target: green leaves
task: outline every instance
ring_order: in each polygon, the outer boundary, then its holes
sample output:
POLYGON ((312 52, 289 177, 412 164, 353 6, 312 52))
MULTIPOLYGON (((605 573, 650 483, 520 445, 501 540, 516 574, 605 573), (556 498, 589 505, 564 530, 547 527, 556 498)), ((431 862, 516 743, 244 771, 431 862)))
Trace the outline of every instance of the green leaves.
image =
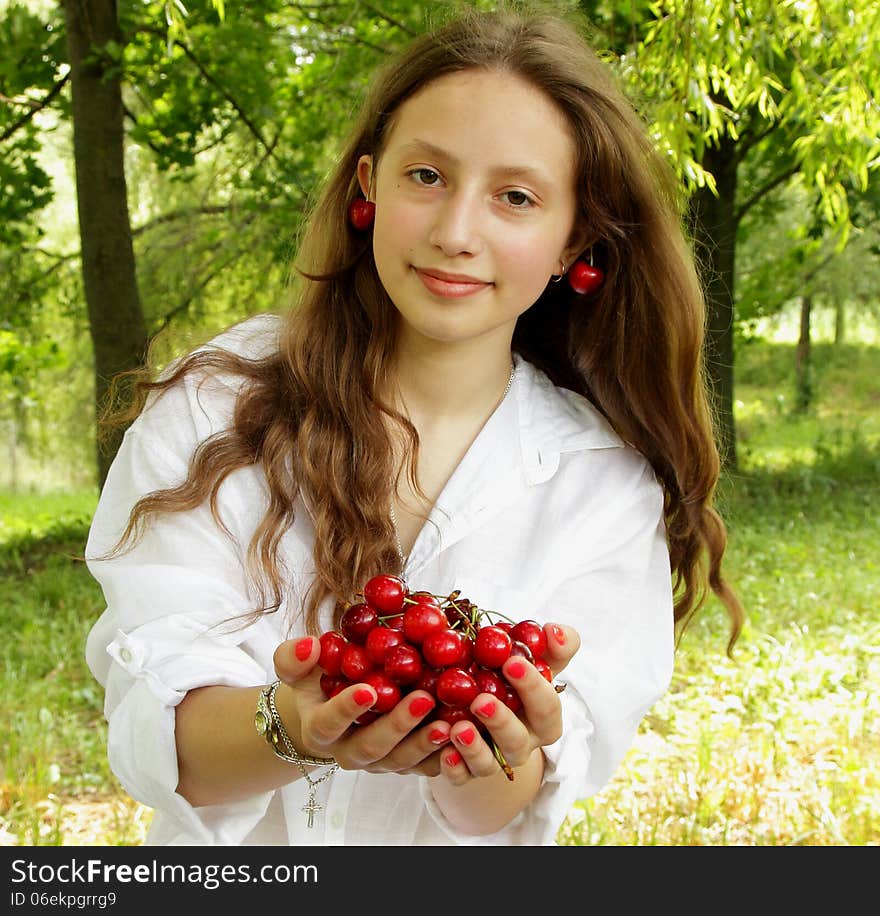
POLYGON ((819 190, 821 213, 827 222, 845 234, 849 218, 846 183, 867 189, 869 171, 878 165, 880 114, 875 100, 880 94, 880 13, 876 3, 806 0, 797 3, 756 0, 747 4, 713 0, 657 0, 650 9, 654 18, 626 56, 622 72, 635 94, 644 98, 659 142, 667 149, 685 185, 694 190, 708 180, 700 165, 703 150, 726 135, 743 144, 743 156, 776 126, 782 126, 805 182, 819 190))

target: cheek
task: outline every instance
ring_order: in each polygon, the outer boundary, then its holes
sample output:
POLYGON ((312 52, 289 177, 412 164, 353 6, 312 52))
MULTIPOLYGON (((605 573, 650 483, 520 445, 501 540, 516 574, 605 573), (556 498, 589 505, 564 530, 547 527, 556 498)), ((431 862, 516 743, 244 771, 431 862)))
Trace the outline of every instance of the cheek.
POLYGON ((398 255, 414 250, 416 242, 422 235, 425 229, 423 224, 424 219, 417 208, 409 207, 390 201, 377 206, 374 228, 374 249, 377 258, 384 257, 391 253, 398 255))
POLYGON ((509 239, 497 249, 503 262, 505 273, 516 278, 518 283, 526 283, 532 288, 542 289, 549 279, 551 274, 557 272, 559 265, 559 254, 563 244, 553 240, 549 245, 547 235, 530 236, 516 239, 509 239))

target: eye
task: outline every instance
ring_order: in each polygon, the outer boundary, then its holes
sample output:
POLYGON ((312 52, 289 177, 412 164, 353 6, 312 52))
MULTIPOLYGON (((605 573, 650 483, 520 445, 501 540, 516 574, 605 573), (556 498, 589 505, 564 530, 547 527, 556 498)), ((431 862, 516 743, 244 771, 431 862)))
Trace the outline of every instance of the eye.
POLYGON ((441 180, 439 174, 432 169, 423 167, 411 170, 407 173, 416 183, 429 186, 437 184, 441 180))
POLYGON ((525 192, 518 190, 513 190, 505 192, 502 196, 506 199, 509 206, 513 209, 527 209, 534 205, 534 201, 525 192))

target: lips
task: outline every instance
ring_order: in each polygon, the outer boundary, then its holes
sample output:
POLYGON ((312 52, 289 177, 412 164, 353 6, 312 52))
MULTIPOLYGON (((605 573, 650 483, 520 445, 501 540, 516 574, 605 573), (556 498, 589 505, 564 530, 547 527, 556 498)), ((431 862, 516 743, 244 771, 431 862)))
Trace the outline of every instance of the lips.
POLYGON ((416 268, 416 273, 428 291, 436 295, 451 298, 457 298, 472 295, 490 287, 493 284, 468 275, 433 270, 416 268))

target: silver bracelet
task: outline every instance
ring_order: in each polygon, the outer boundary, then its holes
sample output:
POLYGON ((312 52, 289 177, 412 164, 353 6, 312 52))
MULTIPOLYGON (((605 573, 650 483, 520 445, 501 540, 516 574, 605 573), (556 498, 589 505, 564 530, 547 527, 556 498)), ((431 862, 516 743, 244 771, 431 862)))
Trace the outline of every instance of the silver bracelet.
POLYGON ((314 813, 323 808, 316 800, 316 787, 331 777, 339 767, 335 758, 321 758, 299 753, 293 745, 278 713, 275 703, 275 694, 281 682, 278 680, 261 690, 255 717, 255 725, 258 733, 265 738, 279 758, 287 762, 297 765, 308 786, 308 799, 302 810, 307 813, 307 827, 312 828, 314 824, 314 813), (312 779, 305 766, 329 766, 328 770, 317 779, 312 779))
POLYGON ((336 765, 335 758, 321 758, 299 753, 294 747, 285 728, 275 705, 275 694, 282 681, 278 680, 261 690, 255 717, 255 726, 258 733, 266 739, 277 756, 287 762, 299 765, 322 766, 336 765))

